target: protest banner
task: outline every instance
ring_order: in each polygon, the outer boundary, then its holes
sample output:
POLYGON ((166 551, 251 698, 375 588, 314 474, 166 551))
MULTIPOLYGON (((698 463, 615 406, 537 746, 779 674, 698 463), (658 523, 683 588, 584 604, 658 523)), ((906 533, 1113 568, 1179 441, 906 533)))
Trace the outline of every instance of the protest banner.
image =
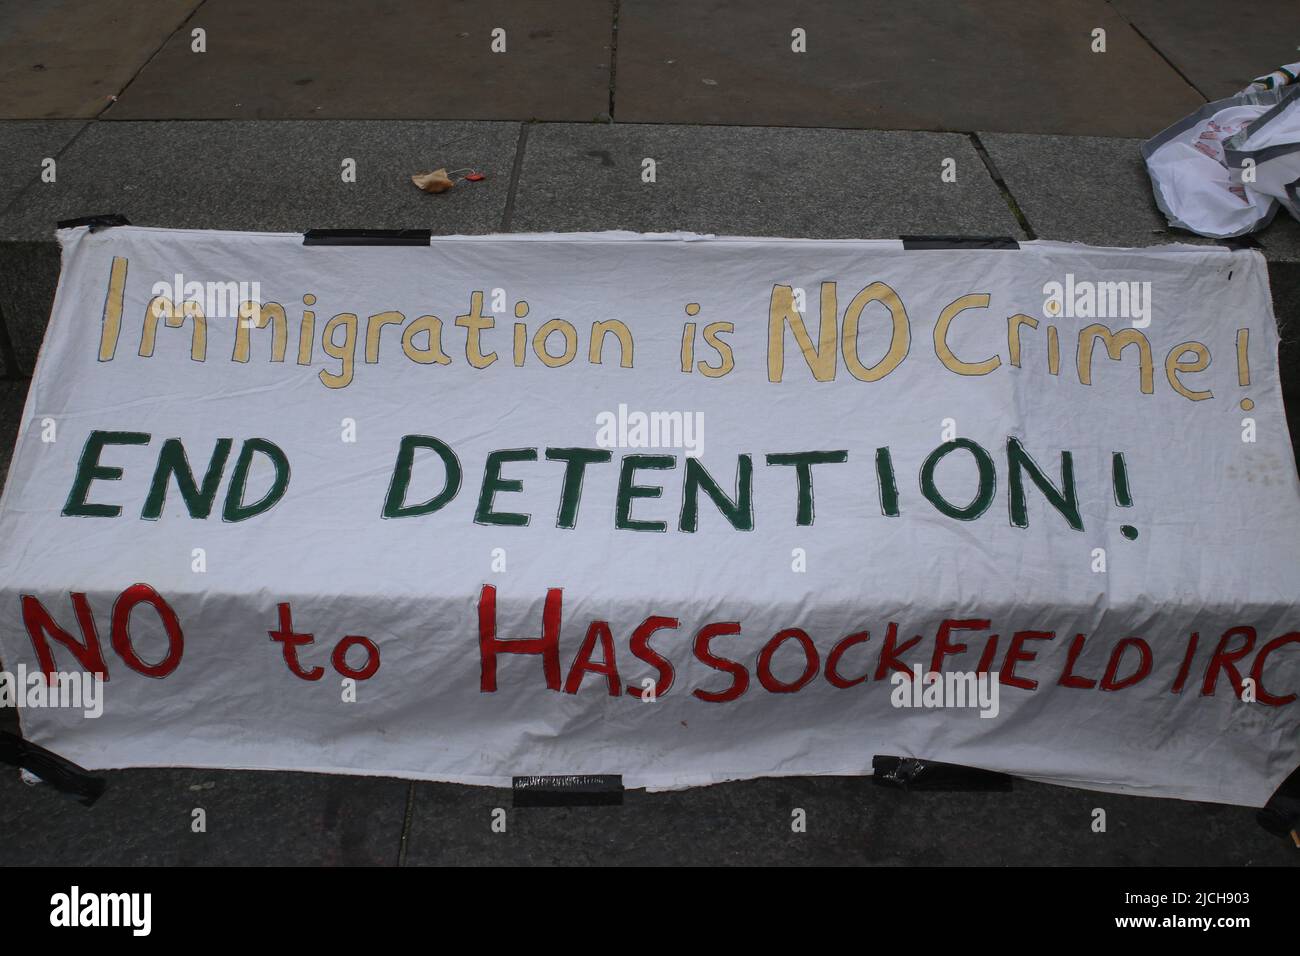
POLYGON ((1300 760, 1300 497, 1278 382, 1276 332, 1263 257, 1254 251, 1190 245, 1123 251, 1044 241, 979 249, 917 243, 605 234, 447 237, 400 245, 305 244, 301 235, 124 228, 61 230, 63 272, 0 510, 0 648, 29 738, 89 768, 169 765, 314 770, 505 785, 517 774, 622 774, 627 787, 669 788, 766 775, 869 773, 874 754, 922 757, 1103 790, 1260 805, 1300 760), (95 707, 41 706, 34 689, 61 673, 104 675, 95 707))

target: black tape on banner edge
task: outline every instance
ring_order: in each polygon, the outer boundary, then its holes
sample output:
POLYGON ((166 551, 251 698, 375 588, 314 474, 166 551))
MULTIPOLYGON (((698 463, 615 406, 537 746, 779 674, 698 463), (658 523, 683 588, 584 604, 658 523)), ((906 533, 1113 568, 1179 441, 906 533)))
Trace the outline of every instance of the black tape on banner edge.
POLYGON ((621 775, 541 775, 512 777, 513 807, 605 806, 610 805, 622 805, 624 790, 621 775))
POLYGON ((312 229, 303 234, 303 246, 330 245, 363 246, 427 246, 431 244, 431 230, 410 229, 400 230, 362 229, 357 230, 341 229, 312 229))
POLYGON ((1011 792, 1013 778, 1003 773, 907 757, 875 755, 872 760, 874 784, 910 791, 1011 792))
POLYGON ((975 249, 993 250, 1019 250, 1020 246, 1017 240, 1008 236, 900 236, 905 250, 975 249))
POLYGON ((86 806, 92 806, 108 787, 105 778, 95 776, 83 768, 40 746, 8 732, 0 732, 0 762, 28 770, 60 792, 75 796, 86 806))
POLYGON ((1242 236, 1227 238, 1216 240, 1216 244, 1223 246, 1232 251, 1237 251, 1245 249, 1262 249, 1261 244, 1250 235, 1244 235, 1242 236))
POLYGON ((109 228, 117 226, 127 226, 132 225, 125 216, 118 214, 102 214, 60 221, 55 224, 57 229, 73 228, 88 226, 92 232, 105 228, 109 228))

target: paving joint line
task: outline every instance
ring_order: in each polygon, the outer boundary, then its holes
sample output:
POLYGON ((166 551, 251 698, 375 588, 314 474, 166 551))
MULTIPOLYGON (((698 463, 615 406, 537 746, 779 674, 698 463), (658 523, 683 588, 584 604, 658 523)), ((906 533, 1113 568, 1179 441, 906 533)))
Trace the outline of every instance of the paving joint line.
POLYGON ((1007 206, 1024 233, 1027 240, 1034 240, 1039 238, 984 145, 975 131, 968 134, 972 145, 1007 206))
POLYGON ((399 843, 399 852, 397 862, 398 868, 406 865, 409 836, 413 815, 413 809, 415 790, 415 781, 409 782, 407 798, 402 830, 399 843))
POLYGON ((165 47, 174 36, 184 30, 201 8, 206 4, 207 0, 199 0, 199 2, 189 13, 172 31, 167 34, 159 45, 150 55, 132 74, 118 92, 96 115, 94 119, 102 117, 118 100, 135 81, 143 71, 165 47))
POLYGON ((609 123, 615 123, 615 104, 618 37, 620 10, 620 0, 613 0, 612 12, 613 10, 610 55, 610 65, 608 111, 609 123))
POLYGON ((1194 83, 1137 25, 1126 17, 1110 0, 1106 0, 1108 7, 1142 39, 1148 46, 1153 51, 1199 96, 1206 102, 1210 102, 1211 98, 1194 83))
POLYGON ((509 186, 503 211, 500 232, 509 232, 511 228, 519 180, 521 173, 524 154, 527 145, 529 122, 522 122, 520 126, 520 130, 516 145, 509 186))

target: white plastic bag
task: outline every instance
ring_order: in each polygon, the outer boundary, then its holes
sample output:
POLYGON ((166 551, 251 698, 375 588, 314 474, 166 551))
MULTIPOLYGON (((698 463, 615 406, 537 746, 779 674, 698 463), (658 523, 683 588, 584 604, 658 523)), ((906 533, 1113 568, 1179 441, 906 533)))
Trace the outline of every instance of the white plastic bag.
POLYGON ((1280 204, 1294 217, 1300 220, 1300 199, 1297 195, 1297 186, 1300 182, 1300 86, 1288 86, 1278 104, 1252 122, 1243 130, 1230 138, 1224 145, 1225 162, 1230 173, 1243 187, 1280 204))
POLYGON ((1300 62, 1281 66, 1270 73, 1256 78, 1242 92, 1246 93, 1274 89, 1289 84, 1296 83, 1300 73, 1300 62))
MULTIPOLYGON (((1273 219, 1285 193, 1286 162, 1276 162, 1284 156, 1300 160, 1293 152, 1300 149, 1300 115, 1291 106, 1297 102, 1300 86, 1290 85, 1275 89, 1245 92, 1208 104, 1143 144, 1142 152, 1152 182, 1156 203, 1172 225, 1209 237, 1224 238, 1243 235, 1264 227, 1273 219), (1252 135, 1269 131, 1269 143, 1261 143, 1255 156, 1252 135), (1256 168, 1243 178, 1241 159, 1252 158, 1256 168), (1261 176, 1263 163, 1271 164, 1268 177, 1261 176)), ((1295 215, 1296 205, 1288 206, 1295 215)))

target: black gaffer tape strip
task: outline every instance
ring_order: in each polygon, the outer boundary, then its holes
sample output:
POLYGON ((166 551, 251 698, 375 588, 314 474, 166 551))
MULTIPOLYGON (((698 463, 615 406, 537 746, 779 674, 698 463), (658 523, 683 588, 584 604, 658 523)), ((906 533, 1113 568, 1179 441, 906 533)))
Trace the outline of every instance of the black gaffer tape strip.
POLYGON ((876 755, 872 758, 873 783, 910 791, 987 791, 1004 792, 1012 790, 1012 778, 1008 775, 992 771, 924 760, 918 758, 876 755))
POLYGON ((0 732, 0 762, 26 769, 57 790, 77 797, 84 805, 91 806, 107 788, 107 782, 101 777, 96 777, 83 768, 40 746, 7 732, 0 732))
POLYGON ((117 226, 127 226, 132 225, 125 216, 118 214, 102 214, 66 220, 58 221, 55 226, 59 229, 89 226, 92 232, 105 228, 109 228, 117 226))
POLYGON ((398 230, 363 229, 359 230, 337 229, 312 229, 303 234, 303 246, 324 245, 370 246, 427 246, 431 244, 431 230, 410 229, 398 230))
POLYGON ((622 805, 624 789, 621 775, 580 775, 556 775, 514 776, 512 786, 514 807, 598 806, 611 805, 622 805))
POLYGON ((994 250, 1019 250, 1019 243, 1014 238, 1007 236, 900 236, 905 250, 977 249, 994 250))

